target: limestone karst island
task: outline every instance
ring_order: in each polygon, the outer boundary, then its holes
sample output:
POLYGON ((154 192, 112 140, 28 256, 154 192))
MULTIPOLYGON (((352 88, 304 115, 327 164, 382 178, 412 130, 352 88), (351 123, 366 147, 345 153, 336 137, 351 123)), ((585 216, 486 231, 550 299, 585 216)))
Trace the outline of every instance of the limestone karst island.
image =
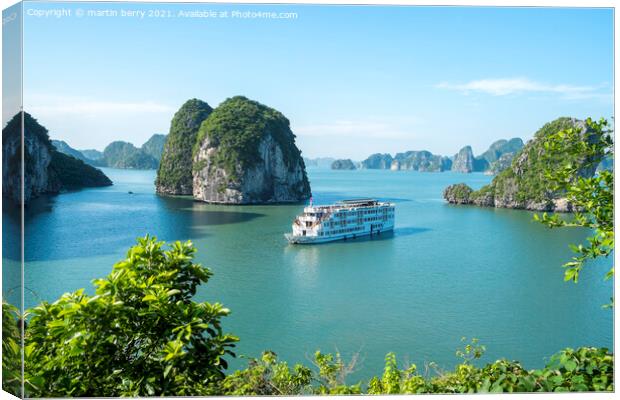
POLYGON ((295 143, 295 137, 286 118, 276 110, 241 96, 237 96, 226 100, 213 110, 204 102, 194 99, 187 101, 174 116, 157 175, 157 192, 163 194, 191 194, 195 199, 210 203, 227 204, 256 204, 298 202, 310 198, 311 192, 303 158, 295 143))
POLYGON ((565 191, 553 190, 551 180, 544 174, 551 169, 561 169, 567 162, 576 166, 578 176, 586 178, 592 178, 598 168, 609 168, 609 161, 602 159, 593 163, 592 156, 583 154, 565 154, 556 151, 556 154, 544 146, 544 139, 565 129, 576 129, 579 133, 578 140, 587 142, 591 139, 590 132, 585 122, 574 118, 560 118, 546 124, 536 132, 533 139, 529 142, 517 153, 512 162, 503 169, 490 183, 475 191, 464 183, 452 185, 446 188, 443 195, 446 201, 455 204, 472 204, 480 206, 545 211, 567 212, 572 210, 572 204, 567 200, 565 191))
POLYGON ((610 0, 570 7, 497 7, 356 5, 275 3, 176 2, 16 1, 3 15, 2 238, 2 388, 20 398, 221 397, 270 396, 410 395, 511 393, 579 398, 591 392, 615 393, 615 190, 615 119, 616 11, 610 0))

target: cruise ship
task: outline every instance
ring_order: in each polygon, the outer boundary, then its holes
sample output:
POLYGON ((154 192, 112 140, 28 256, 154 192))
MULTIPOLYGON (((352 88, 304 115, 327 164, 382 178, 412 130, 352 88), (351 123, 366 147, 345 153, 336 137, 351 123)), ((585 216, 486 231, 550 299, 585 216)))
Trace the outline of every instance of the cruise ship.
POLYGON ((344 200, 332 205, 323 205, 315 206, 311 204, 305 208, 302 214, 296 217, 292 225, 292 232, 284 235, 290 243, 301 244, 309 244, 351 239, 368 235, 379 235, 384 232, 390 231, 394 229, 395 207, 394 203, 380 201, 373 199, 355 199, 351 200, 344 200))

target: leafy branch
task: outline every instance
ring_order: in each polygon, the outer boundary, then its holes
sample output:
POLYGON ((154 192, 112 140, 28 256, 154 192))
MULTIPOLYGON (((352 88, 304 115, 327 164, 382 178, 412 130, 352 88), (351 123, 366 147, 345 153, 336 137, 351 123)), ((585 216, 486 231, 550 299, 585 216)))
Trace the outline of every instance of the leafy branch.
MULTIPOLYGON (((604 158, 613 158, 613 132, 605 119, 594 121, 588 117, 584 129, 576 127, 559 131, 546 137, 544 141, 544 147, 547 157, 551 154, 565 154, 567 160, 557 168, 545 170, 545 175, 550 185, 549 189, 558 193, 562 193, 572 208, 573 214, 569 216, 561 216, 557 214, 549 214, 535 215, 534 219, 551 228, 566 227, 582 227, 593 231, 586 244, 570 245, 571 250, 576 254, 570 261, 564 264, 566 281, 578 282, 579 274, 588 260, 609 256, 614 250, 613 210, 614 171, 603 170, 591 176, 604 158), (579 157, 580 163, 575 163, 573 155, 579 157)), ((613 265, 605 275, 605 279, 609 279, 615 274, 613 265)))

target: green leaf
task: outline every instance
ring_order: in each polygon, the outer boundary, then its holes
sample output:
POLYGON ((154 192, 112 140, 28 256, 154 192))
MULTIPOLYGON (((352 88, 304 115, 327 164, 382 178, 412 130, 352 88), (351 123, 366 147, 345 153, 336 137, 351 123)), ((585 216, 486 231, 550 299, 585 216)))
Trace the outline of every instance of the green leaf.
POLYGON ((577 364, 575 361, 571 360, 567 360, 564 364, 565 367, 568 372, 573 372, 577 368, 577 364))

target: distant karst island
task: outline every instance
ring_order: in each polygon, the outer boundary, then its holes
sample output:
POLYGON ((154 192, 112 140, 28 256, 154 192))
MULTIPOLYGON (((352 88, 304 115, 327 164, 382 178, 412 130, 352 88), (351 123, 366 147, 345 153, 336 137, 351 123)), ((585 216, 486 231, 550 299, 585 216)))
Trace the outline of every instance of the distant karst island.
POLYGON ((98 167, 106 167, 126 169, 157 169, 163 152, 164 143, 166 142, 166 135, 160 134, 155 134, 138 149, 133 144, 123 141, 115 141, 106 146, 103 152, 94 149, 82 150, 77 150, 73 148, 65 142, 60 140, 52 140, 53 146, 60 152, 71 156, 81 160, 88 164, 98 167))
MULTIPOLYGON (((28 113, 23 113, 24 151, 24 177, 23 198, 24 204, 43 194, 57 194, 67 190, 77 189, 85 187, 96 187, 112 185, 112 181, 100 170, 86 163, 81 159, 61 152, 56 149, 49 138, 47 129, 28 113)), ((21 175, 22 161, 21 151, 22 129, 22 113, 17 113, 2 130, 3 149, 3 197, 15 203, 19 203, 22 199, 21 175)))
MULTIPOLYGON (((579 167, 579 175, 585 177, 593 176, 597 168, 591 166, 591 161, 583 157, 566 154, 548 154, 549 150, 545 148, 544 141, 548 136, 569 128, 577 129, 580 133, 581 140, 588 140, 588 130, 585 122, 574 118, 562 117, 546 124, 536 132, 533 138, 519 151, 512 158, 510 163, 500 156, 496 162, 505 163, 506 167, 487 185, 478 190, 474 190, 465 184, 461 183, 449 186, 444 191, 443 196, 446 201, 453 204, 470 204, 479 206, 530 210, 535 211, 547 211, 568 212, 573 211, 571 206, 563 197, 563 193, 550 190, 551 184, 547 179, 544 172, 548 168, 560 167, 568 156, 573 164, 579 167), (541 155, 546 155, 545 161, 541 161, 541 155)), ((598 164, 598 168, 613 168, 613 160, 604 159, 598 164)))
POLYGON ((236 96, 226 100, 213 110, 206 102, 196 99, 188 100, 174 116, 165 146, 156 180, 156 192, 163 195, 192 195, 194 199, 210 203, 225 204, 256 204, 297 202, 309 199, 311 192, 301 152, 295 144, 295 136, 286 117, 276 110, 242 96, 236 96))
POLYGON ((465 146, 455 155, 450 157, 432 154, 428 151, 409 151, 397 154, 393 157, 389 154, 376 153, 361 162, 361 168, 369 169, 410 170, 424 172, 438 172, 449 171, 465 173, 478 172, 496 173, 501 171, 502 167, 514 157, 515 153, 523 147, 523 141, 519 137, 508 140, 501 139, 495 142, 483 153, 476 158, 470 145, 465 146))
POLYGON ((354 162, 350 159, 340 159, 332 162, 331 167, 331 169, 338 170, 356 170, 357 168, 354 162))
POLYGON ((314 167, 318 168, 327 169, 331 168, 333 162, 337 159, 329 157, 310 158, 304 157, 304 162, 307 168, 308 167, 314 167))
MULTIPOLYGON (((139 148, 128 142, 120 141, 111 142, 102 152, 95 150, 76 150, 64 141, 50 140, 47 130, 28 113, 24 113, 25 155, 26 159, 24 197, 25 202, 44 193, 58 193, 70 189, 111 185, 109 178, 95 166, 136 169, 156 169, 155 190, 159 195, 191 195, 196 200, 218 204, 261 204, 299 202, 310 198, 311 190, 305 165, 336 170, 377 169, 381 170, 433 172, 451 171, 464 173, 479 172, 496 175, 490 184, 476 191, 464 184, 451 185, 444 190, 443 197, 448 203, 533 210, 571 211, 571 207, 560 194, 549 190, 542 171, 540 156, 545 150, 542 142, 545 137, 563 129, 576 128, 587 134, 585 122, 572 118, 559 118, 543 126, 525 146, 520 138, 497 140, 482 154, 476 157, 468 144, 452 157, 436 155, 428 151, 406 151, 395 155, 375 153, 359 163, 350 159, 319 158, 315 159, 302 158, 288 119, 277 110, 242 96, 235 96, 224 101, 214 109, 206 102, 196 99, 187 100, 173 116, 168 135, 155 134, 139 148)), ((3 195, 18 203, 20 196, 20 113, 3 128, 3 195)), ((593 176, 596 168, 583 167, 580 175, 593 176)), ((613 161, 604 159, 598 168, 613 168, 613 161)), ((573 163, 585 162, 576 158, 573 163)))
POLYGON ((446 156, 436 155, 426 150, 416 151, 409 151, 397 153, 393 156, 387 153, 374 153, 360 163, 349 159, 336 159, 327 157, 317 158, 304 158, 306 165, 321 168, 329 168, 339 170, 372 169, 399 171, 438 172, 450 171, 463 173, 482 172, 489 174, 497 174, 509 166, 514 156, 524 145, 521 138, 513 138, 508 140, 502 139, 495 142, 483 153, 476 157, 473 152, 472 147, 468 145, 463 147, 458 153, 452 156, 446 156))

